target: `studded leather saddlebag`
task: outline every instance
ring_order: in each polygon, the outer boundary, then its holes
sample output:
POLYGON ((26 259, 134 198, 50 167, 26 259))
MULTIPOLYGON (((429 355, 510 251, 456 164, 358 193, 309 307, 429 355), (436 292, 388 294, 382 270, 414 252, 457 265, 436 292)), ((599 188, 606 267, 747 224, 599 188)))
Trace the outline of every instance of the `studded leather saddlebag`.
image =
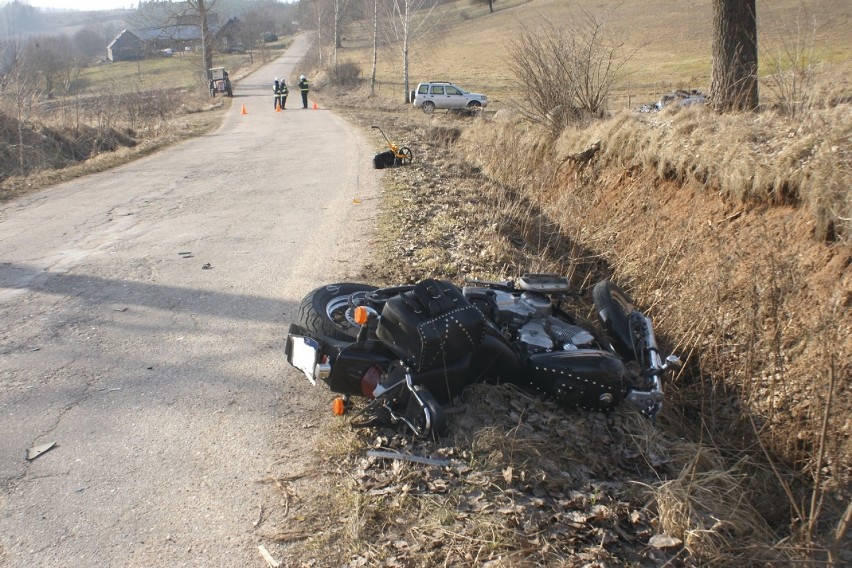
POLYGON ((485 331, 485 320, 481 312, 467 301, 460 289, 448 281, 428 279, 416 284, 413 289, 389 299, 383 308, 376 332, 377 336, 401 359, 418 372, 441 367, 474 351, 482 342, 485 331))

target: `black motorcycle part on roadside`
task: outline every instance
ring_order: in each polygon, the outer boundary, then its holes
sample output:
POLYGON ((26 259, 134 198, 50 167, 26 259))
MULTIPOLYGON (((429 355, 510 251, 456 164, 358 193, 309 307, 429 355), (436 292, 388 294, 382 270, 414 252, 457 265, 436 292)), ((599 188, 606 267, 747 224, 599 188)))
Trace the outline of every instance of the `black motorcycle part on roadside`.
POLYGON ((600 320, 616 352, 629 361, 642 359, 641 347, 634 339, 637 335, 641 336, 644 317, 635 307, 631 298, 617 285, 609 281, 600 281, 593 289, 593 300, 600 320), (639 328, 636 332, 632 330, 638 322, 639 328))
POLYGON ((539 353, 532 355, 528 358, 524 374, 525 381, 531 386, 553 398, 562 405, 590 410, 605 411, 612 409, 623 399, 629 375, 628 370, 618 357, 606 351, 581 349, 577 350, 539 353))
MULTIPOLYGON (((385 370, 396 357, 381 342, 373 340, 358 342, 342 341, 324 337, 318 337, 296 324, 291 324, 288 335, 306 336, 311 337, 319 343, 319 350, 320 354, 332 361, 331 374, 324 380, 332 392, 347 395, 370 396, 362 390, 362 379, 371 367, 376 366, 385 370)), ((291 343, 288 338, 284 353, 290 358, 291 343)))
MULTIPOLYGON (((319 352, 332 362, 331 373, 324 381, 331 391, 339 394, 370 397, 372 392, 364 392, 363 378, 373 366, 384 372, 399 358, 381 342, 374 340, 353 343, 326 338, 317 337, 295 323, 290 325, 289 335, 308 336, 319 342, 319 352)), ((448 403, 473 381, 469 371, 471 356, 464 356, 444 366, 418 372, 413 375, 413 382, 428 389, 441 404, 448 403)), ((285 354, 290 357, 291 344, 288 339, 285 349, 285 354)))
POLYGON ((437 368, 445 368, 455 361, 473 352, 481 343, 485 334, 485 319, 481 312, 468 302, 460 289, 448 281, 428 279, 419 283, 411 290, 400 294, 387 300, 381 313, 376 334, 397 356, 418 373, 437 368))
POLYGON ((523 370, 519 356, 512 348, 510 344, 493 324, 488 324, 485 330, 485 335, 480 346, 472 353, 468 370, 467 384, 482 382, 494 384, 505 383, 522 384, 523 370))
POLYGON ((390 167, 395 165, 395 154, 391 151, 386 151, 374 155, 373 160, 374 169, 382 169, 390 167))

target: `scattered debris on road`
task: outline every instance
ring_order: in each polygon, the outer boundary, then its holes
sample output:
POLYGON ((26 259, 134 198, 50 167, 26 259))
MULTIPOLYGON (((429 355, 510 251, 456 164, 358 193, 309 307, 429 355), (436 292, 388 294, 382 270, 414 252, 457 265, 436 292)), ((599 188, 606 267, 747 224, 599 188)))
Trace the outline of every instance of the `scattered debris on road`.
POLYGON ((55 441, 35 446, 29 448, 27 452, 27 460, 31 461, 42 455, 57 445, 55 441))
POLYGON ((258 548, 261 555, 267 563, 271 568, 278 568, 281 563, 274 559, 268 551, 263 545, 259 545, 258 548))

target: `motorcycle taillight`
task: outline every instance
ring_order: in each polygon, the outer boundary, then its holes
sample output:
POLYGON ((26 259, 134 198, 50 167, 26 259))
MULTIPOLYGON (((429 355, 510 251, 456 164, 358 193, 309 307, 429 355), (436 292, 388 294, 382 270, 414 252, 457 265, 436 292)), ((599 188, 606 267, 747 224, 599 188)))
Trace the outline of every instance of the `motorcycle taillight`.
POLYGON ((382 375, 382 371, 380 367, 373 365, 365 372, 360 381, 362 393, 369 398, 373 398, 373 392, 381 380, 382 375))

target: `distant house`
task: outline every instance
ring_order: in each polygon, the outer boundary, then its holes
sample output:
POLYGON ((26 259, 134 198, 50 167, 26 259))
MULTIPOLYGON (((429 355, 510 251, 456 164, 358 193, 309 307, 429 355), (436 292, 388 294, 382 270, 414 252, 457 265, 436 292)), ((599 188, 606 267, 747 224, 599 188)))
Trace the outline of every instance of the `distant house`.
POLYGON ((144 58, 145 50, 145 42, 133 33, 125 29, 107 46, 107 58, 111 61, 134 61, 144 58))
MULTIPOLYGON (((125 29, 107 46, 107 56, 110 61, 132 61, 145 58, 146 54, 152 55, 169 50, 176 52, 198 49, 201 43, 201 30, 195 18, 187 16, 183 16, 170 23, 162 26, 146 28, 134 28, 133 32, 125 29)), ((223 27, 219 23, 219 16, 211 11, 208 15, 208 29, 215 42, 220 42, 220 33, 223 27)))

